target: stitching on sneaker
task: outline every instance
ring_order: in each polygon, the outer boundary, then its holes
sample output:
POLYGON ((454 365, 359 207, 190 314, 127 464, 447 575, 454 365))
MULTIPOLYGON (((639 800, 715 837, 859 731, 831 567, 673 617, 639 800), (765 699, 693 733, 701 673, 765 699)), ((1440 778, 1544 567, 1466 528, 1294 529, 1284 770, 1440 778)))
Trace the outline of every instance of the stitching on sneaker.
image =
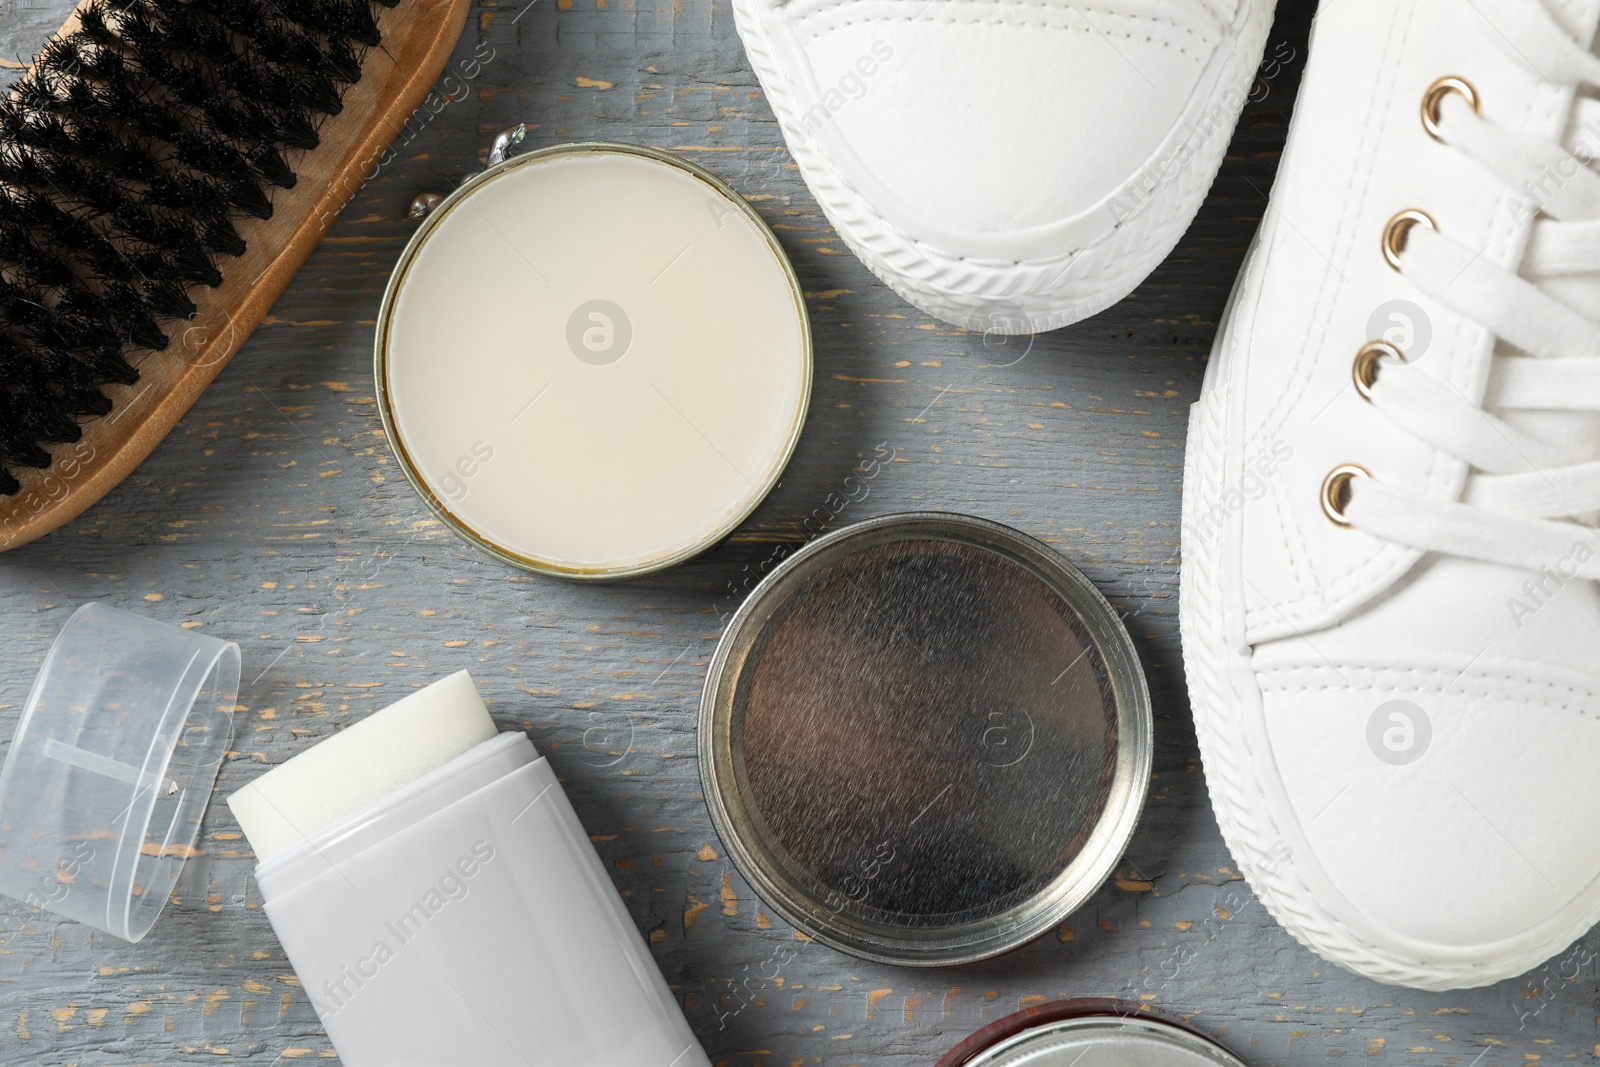
MULTIPOLYGON (((1291 383, 1297 387, 1292 394, 1286 389, 1263 425, 1261 435, 1270 438, 1282 432, 1309 385, 1316 359, 1306 357, 1306 353, 1320 353, 1326 346, 1337 302, 1338 286, 1333 282, 1339 273, 1332 267, 1323 274, 1315 307, 1325 307, 1319 314, 1313 313, 1313 322, 1320 318, 1317 342, 1304 346, 1291 383)), ((1323 585, 1327 592, 1336 596, 1341 588, 1369 583, 1377 573, 1392 566, 1392 552, 1380 549, 1351 569, 1323 585)), ((1326 610, 1329 601, 1308 605, 1302 604, 1298 610, 1282 610, 1293 601, 1279 599, 1247 611, 1247 625, 1254 630, 1268 607, 1294 625, 1307 616, 1326 610)), ((1390 111, 1378 105, 1383 93, 1374 91, 1362 123, 1363 150, 1380 139, 1390 120, 1390 111)), ((1356 209, 1344 213, 1333 239, 1334 254, 1338 255, 1348 247, 1361 213, 1356 209)), ((1414 7, 1408 14, 1402 31, 1386 45, 1385 59, 1404 52, 1414 27, 1414 7)), ((1378 167, 1368 166, 1361 185, 1352 194, 1351 203, 1365 203, 1378 167)), ((1391 59, 1387 65, 1391 69, 1397 66, 1391 59)))
POLYGON ((1312 563, 1311 553, 1302 528, 1295 519, 1292 507, 1286 498, 1288 487, 1279 485, 1273 495, 1275 505, 1280 517, 1279 524, 1284 536, 1284 542, 1290 553, 1292 572, 1297 585, 1304 589, 1304 576, 1309 574, 1311 586, 1310 594, 1320 600, 1325 598, 1319 571, 1312 563))
MULTIPOLYGON (((1106 18, 1148 23, 1192 38, 1196 46, 1214 52, 1221 42, 1222 33, 1207 35, 1173 20, 1154 15, 1143 15, 1075 4, 1065 7, 1040 0, 991 0, 983 4, 983 8, 999 8, 1002 12, 1010 8, 1036 8, 1044 12, 1056 13, 1069 20, 1075 14, 1088 25, 1058 25, 1045 21, 994 19, 961 19, 948 15, 926 15, 927 4, 911 17, 889 15, 865 17, 827 25, 810 36, 811 40, 820 39, 824 34, 851 25, 885 22, 936 22, 1028 26, 1077 30, 1102 33, 1087 17, 1092 14, 1106 18)), ((791 20, 791 27, 797 30, 813 21, 826 21, 827 17, 857 4, 857 0, 835 0, 827 4, 818 6, 791 20)), ((1117 36, 1132 40, 1156 41, 1154 36, 1137 37, 1131 30, 1106 31, 1106 36, 1117 36)), ((1163 40, 1162 44, 1176 49, 1203 65, 1209 57, 1194 56, 1184 46, 1163 40)), ((972 0, 953 0, 958 4, 972 0)))
MULTIPOLYGON (((1037 28, 1124 39, 1135 42, 1142 41, 1177 51, 1203 67, 1205 59, 1195 55, 1181 45, 1149 35, 1141 37, 1130 31, 1122 30, 1098 30, 1092 26, 1069 25, 1023 19, 977 18, 967 19, 946 15, 896 16, 884 15, 842 21, 828 26, 811 36, 810 40, 818 40, 826 34, 857 25, 900 24, 938 24, 1027 28, 1037 28)), ((805 20, 796 21, 797 28, 805 20)))
MULTIPOLYGON (((1106 7, 1070 2, 1065 4, 1048 2, 1048 0, 946 0, 952 4, 966 4, 976 7, 1035 7, 1068 15, 1078 14, 1087 23, 1089 14, 1112 19, 1147 22, 1172 29, 1194 38, 1202 45, 1215 47, 1226 34, 1227 28, 1219 22, 1213 25, 1214 32, 1210 36, 1174 20, 1153 14, 1143 14, 1106 7)), ((790 22, 795 25, 815 17, 859 5, 860 0, 826 0, 811 7, 790 22)), ((876 0, 880 3, 900 3, 906 6, 917 5, 918 11, 923 11, 931 5, 913 0, 876 0)))
POLYGON ((1291 596, 1269 601, 1263 600, 1247 608, 1247 625, 1252 631, 1265 626, 1279 616, 1292 626, 1323 611, 1335 600, 1345 595, 1350 588, 1362 585, 1372 580, 1372 572, 1396 568, 1400 559, 1408 559, 1404 567, 1409 568, 1420 552, 1387 544, 1368 561, 1322 584, 1324 600, 1316 603, 1299 603, 1291 596))
MULTIPOLYGON (((1307 603, 1291 608, 1298 598, 1291 595, 1259 605, 1248 611, 1247 620, 1252 629, 1269 624, 1274 614, 1291 621, 1291 625, 1327 609, 1331 601, 1326 594, 1320 603, 1307 603)), ((1541 84, 1530 96, 1524 107, 1522 122, 1524 126, 1540 128, 1554 123, 1560 114, 1561 91, 1541 84)), ((1505 260, 1518 229, 1515 219, 1497 212, 1491 218, 1485 240, 1486 253, 1497 261, 1505 260)), ((1381 550, 1366 561, 1329 584, 1328 591, 1336 599, 1341 588, 1380 580, 1376 572, 1386 568, 1387 551, 1381 550)), ((1436 451, 1430 460, 1423 480, 1431 492, 1440 492, 1446 487, 1460 464, 1449 456, 1436 451)), ((1439 338, 1437 343, 1444 347, 1470 343, 1466 338, 1475 333, 1483 335, 1485 331, 1453 314, 1449 319, 1452 336, 1439 338)), ((1452 368, 1450 382, 1465 394, 1471 384, 1471 369, 1460 361, 1452 368)), ((1489 340, 1490 359, 1499 342, 1489 340)), ((1484 343, 1486 337, 1480 336, 1478 343, 1484 343)))
MULTIPOLYGON (((924 259, 937 259, 952 265, 971 265, 981 268, 997 266, 1014 268, 1026 266, 1043 268, 1053 266, 1103 248, 1126 229, 1126 219, 1088 243, 1048 257, 1025 260, 999 261, 966 256, 953 256, 942 251, 928 242, 905 233, 893 227, 881 213, 838 174, 830 174, 838 188, 848 193, 852 206, 875 221, 882 231, 890 233, 899 241, 918 250, 917 254, 924 259)), ((1144 214, 1153 199, 1138 207, 1134 217, 1144 214)), ((818 157, 827 159, 821 151, 806 146, 801 150, 808 153, 815 151, 818 157)), ((1181 200, 1194 196, 1197 190, 1182 190, 1181 200)), ((1204 143, 1204 138, 1191 135, 1189 144, 1204 143)), ((1224 144, 1216 159, 1219 165, 1228 145, 1224 144)), ((1201 197, 1210 185, 1209 181, 1197 191, 1201 197)), ((818 202, 826 207, 826 199, 816 195, 818 202)), ((789 106, 796 106, 791 102, 785 102, 789 106)), ((840 232, 841 239, 848 241, 840 232)), ((1189 175, 1190 168, 1183 173, 1189 175)))
POLYGON ((1404 691, 1438 695, 1458 692, 1464 695, 1490 696, 1518 703, 1557 707, 1590 715, 1600 715, 1600 690, 1543 679, 1528 673, 1507 670, 1495 671, 1472 669, 1462 672, 1443 668, 1374 666, 1354 663, 1334 663, 1328 667, 1311 665, 1259 668, 1257 672, 1263 692, 1270 687, 1274 692, 1359 691, 1404 691), (1329 671, 1351 673, 1371 680, 1358 684, 1327 683, 1291 685, 1275 679, 1297 676, 1325 674, 1329 671), (1521 695, 1503 690, 1500 685, 1515 687, 1536 687, 1562 696, 1589 700, 1588 706, 1568 703, 1552 705, 1548 699, 1521 695), (1470 679, 1485 684, 1469 690, 1461 687, 1458 682, 1470 679), (1436 680, 1442 677, 1449 679, 1443 687, 1425 684, 1424 679, 1436 680), (1413 679, 1412 684, 1397 684, 1404 679, 1413 679), (1386 682, 1381 679, 1392 678, 1396 682, 1386 682))

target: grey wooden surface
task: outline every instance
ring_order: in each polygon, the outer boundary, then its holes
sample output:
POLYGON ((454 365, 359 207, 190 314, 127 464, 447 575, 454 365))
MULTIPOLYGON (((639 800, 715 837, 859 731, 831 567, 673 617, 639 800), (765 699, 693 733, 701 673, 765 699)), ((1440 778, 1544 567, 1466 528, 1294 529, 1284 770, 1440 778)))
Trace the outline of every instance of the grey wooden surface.
MULTIPOLYGON (((728 1067, 928 1065, 970 1030, 1022 1006, 1071 995, 1143 998, 1226 1040, 1252 1065, 1333 1063, 1504 1065, 1600 1056, 1593 937, 1529 977, 1466 993, 1427 994, 1381 986, 1321 963, 1274 925, 1234 870, 1209 810, 1182 681, 1175 610, 1179 506, 1185 423, 1232 276, 1263 210, 1305 48, 1310 5, 1286 6, 1269 41, 1269 66, 1206 208, 1171 259, 1125 303, 1080 326, 1001 347, 927 319, 878 284, 833 235, 793 169, 722 1, 552 0, 499 7, 484 0, 457 51, 449 93, 419 115, 395 159, 363 190, 267 321, 176 431, 126 483, 69 528, 0 559, 0 735, 8 738, 41 657, 73 608, 94 599, 239 641, 246 663, 237 737, 218 796, 416 687, 470 667, 503 727, 523 727, 550 757, 712 1060, 728 1067), (795 938, 730 868, 700 800, 694 734, 698 693, 722 620, 766 562, 801 540, 799 524, 880 444, 897 456, 829 526, 908 509, 949 509, 1005 521, 1051 543, 1095 580, 1124 614, 1151 674, 1159 740, 1148 813, 1115 879, 1053 935, 989 964, 928 972, 869 965, 795 938), (415 191, 447 188, 477 167, 493 131, 526 119, 535 146, 588 138, 624 139, 674 150, 732 181, 777 229, 807 290, 816 336, 816 390, 803 441, 783 484, 730 542, 672 573, 621 585, 585 588, 515 572, 457 541, 426 513, 387 453, 374 405, 369 355, 379 291, 411 227, 399 217, 415 191)), ((147 941, 134 947, 8 901, 0 904, 0 1064, 280 1064, 335 1056, 260 909, 246 844, 220 801, 169 910, 147 941)))

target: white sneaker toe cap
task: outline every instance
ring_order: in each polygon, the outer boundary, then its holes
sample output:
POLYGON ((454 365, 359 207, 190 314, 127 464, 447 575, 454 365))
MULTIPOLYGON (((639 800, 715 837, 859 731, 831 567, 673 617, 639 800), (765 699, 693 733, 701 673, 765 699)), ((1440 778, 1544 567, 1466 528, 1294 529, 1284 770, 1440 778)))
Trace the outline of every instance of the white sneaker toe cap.
POLYGON ((1324 936, 1347 940, 1342 958, 1370 956, 1379 970, 1385 958, 1439 973, 1441 986, 1489 983, 1521 973, 1570 944, 1594 922, 1600 896, 1600 716, 1592 690, 1475 669, 1452 678, 1449 670, 1330 667, 1264 672, 1261 679, 1275 781, 1267 782, 1268 804, 1279 786, 1277 853, 1291 856, 1273 876, 1298 880, 1292 898, 1319 911, 1324 936))
POLYGON ((1091 7, 1060 0, 733 0, 741 35, 803 177, 839 235, 870 268, 917 307, 965 328, 1010 333, 1050 330, 1096 313, 1131 291, 1173 247, 1187 227, 1212 180, 1245 99, 1271 16, 1265 0, 1106 0, 1091 7))
POLYGON ((794 23, 817 95, 806 121, 821 129, 830 120, 839 137, 824 146, 846 181, 866 192, 884 215, 918 231, 908 235, 958 255, 1007 255, 1006 238, 1015 242, 1014 258, 1028 258, 1028 232, 1080 215, 1112 196, 1145 166, 1182 116, 1218 43, 1217 36, 1168 21, 1102 13, 1094 24, 1074 7, 975 0, 864 0, 807 13, 794 23))

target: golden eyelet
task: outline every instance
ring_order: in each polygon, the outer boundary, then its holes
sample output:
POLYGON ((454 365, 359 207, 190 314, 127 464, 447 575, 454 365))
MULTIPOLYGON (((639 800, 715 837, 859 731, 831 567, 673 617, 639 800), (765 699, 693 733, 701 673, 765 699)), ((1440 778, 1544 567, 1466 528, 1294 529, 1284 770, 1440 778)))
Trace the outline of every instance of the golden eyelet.
POLYGON ((1358 465, 1346 464, 1334 468, 1326 477, 1321 488, 1321 506, 1326 516, 1336 525, 1347 528, 1353 526, 1343 511, 1349 504, 1351 482, 1357 477, 1370 478, 1370 472, 1358 465))
POLYGON ((1357 353, 1353 363, 1352 374, 1356 390, 1366 400, 1372 400, 1372 389, 1377 379, 1379 365, 1384 362, 1399 364, 1406 362, 1404 354, 1398 347, 1386 341, 1368 341, 1357 353))
POLYGON ((1433 218, 1426 213, 1415 209, 1407 209, 1396 214, 1386 224, 1382 239, 1382 248, 1385 260, 1396 271, 1401 270, 1399 258, 1406 246, 1407 236, 1413 227, 1419 224, 1437 232, 1438 228, 1433 218))
POLYGON ((1477 114, 1481 115, 1481 103, 1476 89, 1471 83, 1457 76, 1446 76, 1438 79, 1426 90, 1422 100, 1421 111, 1422 123, 1427 133, 1437 141, 1444 144, 1444 139, 1440 126, 1439 110, 1444 98, 1452 92, 1462 96, 1477 114))

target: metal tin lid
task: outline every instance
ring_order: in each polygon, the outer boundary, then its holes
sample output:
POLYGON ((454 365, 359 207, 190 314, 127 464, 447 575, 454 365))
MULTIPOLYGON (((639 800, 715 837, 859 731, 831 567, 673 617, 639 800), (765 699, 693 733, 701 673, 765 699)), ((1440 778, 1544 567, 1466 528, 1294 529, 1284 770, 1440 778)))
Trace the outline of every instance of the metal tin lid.
POLYGON ((1051 929, 1104 883, 1131 836, 1146 793, 1152 756, 1149 695, 1135 649, 1112 608, 1084 576, 1048 547, 1004 525, 966 516, 920 512, 865 521, 820 538, 789 558, 762 582, 734 616, 711 664, 701 709, 700 756, 710 811, 729 853, 745 877, 774 909, 813 938, 864 959, 936 967, 984 959, 1017 947, 1051 929))
POLYGON ((800 284, 770 228, 742 198, 709 172, 669 153, 625 144, 580 142, 507 158, 463 184, 429 213, 399 259, 378 315, 375 360, 378 408, 399 465, 428 506, 460 536, 500 559, 528 570, 571 579, 616 579, 646 574, 684 561, 730 534, 775 486, 797 442, 809 403, 812 369, 809 325, 800 284))
POLYGON ((1136 1004, 1113 1000, 1065 1000, 1035 1007, 1001 1019, 966 1039, 938 1063, 936 1067, 1244 1067, 1241 1061, 1225 1048, 1182 1021, 1147 1010, 1136 1004))

